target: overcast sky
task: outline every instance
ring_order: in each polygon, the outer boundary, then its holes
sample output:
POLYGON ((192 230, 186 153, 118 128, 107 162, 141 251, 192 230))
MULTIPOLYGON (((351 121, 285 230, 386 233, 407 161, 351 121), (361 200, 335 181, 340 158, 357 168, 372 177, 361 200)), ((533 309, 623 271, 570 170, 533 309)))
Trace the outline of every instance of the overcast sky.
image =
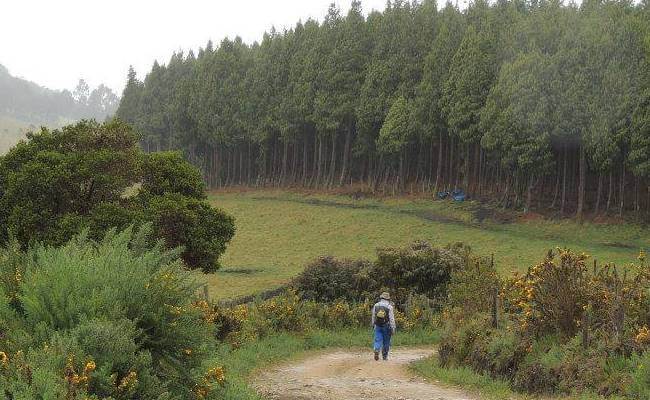
MULTIPOLYGON (((240 35, 248 43, 261 39, 263 32, 274 26, 278 29, 294 25, 297 21, 312 18, 322 20, 331 0, 130 0, 0 0, 0 63, 6 66, 12 74, 54 89, 73 89, 79 78, 84 78, 93 87, 103 82, 120 94, 126 79, 128 65, 134 65, 141 79, 156 59, 167 62, 173 51, 180 49, 195 49, 206 44, 210 38, 217 44, 223 37, 240 35)), ((362 0, 364 12, 384 9, 386 0, 362 0)), ((336 4, 346 13, 350 5, 351 0, 336 0, 336 4)))

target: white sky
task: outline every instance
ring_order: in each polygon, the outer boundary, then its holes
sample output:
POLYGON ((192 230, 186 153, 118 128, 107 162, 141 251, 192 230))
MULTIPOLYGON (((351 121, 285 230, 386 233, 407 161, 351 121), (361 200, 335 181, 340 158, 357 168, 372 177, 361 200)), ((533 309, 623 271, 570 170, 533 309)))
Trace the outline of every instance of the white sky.
MULTIPOLYGON (((121 95, 129 65, 133 65, 141 79, 156 59, 166 63, 174 50, 197 49, 211 39, 217 44, 225 37, 241 36, 248 43, 261 39, 263 32, 274 26, 279 30, 292 26, 299 20, 311 18, 322 20, 332 0, 101 0, 0 0, 0 63, 7 67, 12 75, 21 77, 53 89, 74 89, 79 78, 83 78, 93 87, 103 82, 121 95)), ((384 9, 386 0, 362 0, 364 12, 384 9)), ((335 0, 344 15, 349 8, 351 0, 335 0)))

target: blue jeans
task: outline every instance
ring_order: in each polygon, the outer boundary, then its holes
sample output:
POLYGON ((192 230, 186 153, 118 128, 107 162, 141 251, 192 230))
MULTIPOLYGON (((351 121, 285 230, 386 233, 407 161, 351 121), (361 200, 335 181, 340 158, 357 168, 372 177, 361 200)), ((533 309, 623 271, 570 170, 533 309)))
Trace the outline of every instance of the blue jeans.
POLYGON ((381 350, 383 358, 387 358, 390 347, 391 341, 391 329, 389 324, 385 324, 387 325, 381 326, 375 325, 374 330, 374 351, 378 352, 381 350))

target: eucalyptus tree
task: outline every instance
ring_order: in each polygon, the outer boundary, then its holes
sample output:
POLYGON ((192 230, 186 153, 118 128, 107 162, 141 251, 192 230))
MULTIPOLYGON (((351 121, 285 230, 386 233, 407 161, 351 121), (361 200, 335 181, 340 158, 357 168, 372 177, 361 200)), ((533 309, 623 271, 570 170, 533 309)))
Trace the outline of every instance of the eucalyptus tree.
MULTIPOLYGON (((550 142, 552 128, 551 110, 553 106, 547 84, 552 74, 549 57, 537 51, 521 54, 513 61, 502 66, 497 81, 491 90, 481 117, 481 127, 485 133, 480 142, 488 150, 495 152, 508 177, 515 177, 515 204, 520 196, 519 185, 516 184, 517 180, 523 181, 526 194, 524 210, 530 210, 533 190, 539 180, 551 171, 553 164, 553 158, 550 142)), ((509 203, 509 188, 512 183, 510 178, 503 198, 504 206, 509 203)))
MULTIPOLYGON (((425 59, 422 79, 418 87, 415 102, 417 118, 421 125, 421 136, 433 140, 438 139, 437 149, 434 193, 443 183, 443 157, 445 153, 449 154, 446 141, 449 136, 449 131, 443 111, 442 99, 444 84, 448 77, 452 60, 459 46, 464 34, 465 25, 463 17, 459 10, 448 2, 436 18, 437 27, 431 48, 425 59)), ((432 169, 435 163, 431 162, 432 169)), ((430 160, 434 159, 433 153, 430 160)))
MULTIPOLYGON (((450 73, 444 85, 442 98, 444 115, 451 134, 461 143, 465 150, 463 181, 463 186, 468 189, 469 184, 471 148, 480 142, 482 133, 479 128, 480 114, 496 74, 494 45, 484 33, 477 30, 476 26, 470 25, 466 31, 459 48, 452 60, 450 73)), ((455 157, 452 152, 450 158, 455 157)))

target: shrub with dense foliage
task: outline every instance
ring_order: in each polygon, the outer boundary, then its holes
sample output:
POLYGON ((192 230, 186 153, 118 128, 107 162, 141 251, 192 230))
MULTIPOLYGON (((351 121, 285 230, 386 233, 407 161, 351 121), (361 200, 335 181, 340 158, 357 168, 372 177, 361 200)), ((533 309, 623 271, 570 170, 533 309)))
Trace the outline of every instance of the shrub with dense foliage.
POLYGON ((458 270, 450 284, 450 301, 443 314, 445 330, 440 348, 440 360, 443 365, 469 365, 475 370, 508 380, 515 389, 530 392, 556 394, 588 391, 604 395, 622 395, 634 399, 647 399, 649 394, 650 320, 650 275, 642 252, 639 264, 623 270, 609 265, 589 265, 587 255, 561 249, 549 253, 541 263, 531 267, 525 275, 516 275, 502 281, 498 278, 492 266, 483 266, 482 273, 476 273, 479 269, 458 270), (495 288, 500 288, 497 300, 495 288))
POLYGON ((206 361, 213 352, 216 345, 209 322, 205 320, 201 309, 192 302, 196 288, 185 271, 177 250, 165 250, 161 242, 151 248, 150 227, 135 232, 132 228, 118 234, 111 230, 102 241, 95 242, 82 233, 60 248, 38 245, 23 253, 16 242, 0 252, 0 385, 4 397, 11 399, 53 398, 60 399, 175 399, 204 398, 218 392, 224 377, 218 365, 206 365, 206 361))
POLYGON ((426 242, 415 242, 400 248, 383 248, 378 250, 376 262, 340 260, 331 257, 321 257, 312 263, 294 280, 293 285, 299 295, 305 299, 329 302, 340 300, 359 302, 375 299, 382 290, 390 290, 399 305, 414 295, 421 295, 440 305, 445 301, 447 294, 447 286, 454 270, 461 269, 475 258, 471 253, 470 248, 460 243, 438 248, 426 242))
POLYGON ((84 229, 88 229, 93 239, 100 239, 112 227, 123 229, 132 224, 152 221, 157 239, 162 237, 169 248, 184 246, 183 259, 189 267, 210 271, 218 268, 218 259, 234 233, 233 219, 224 213, 214 209, 206 202, 205 186, 200 173, 177 153, 144 154, 138 147, 139 138, 128 126, 117 121, 101 124, 90 121, 85 121, 53 131, 45 129, 28 135, 28 141, 22 142, 0 159, 0 244, 6 244, 12 236, 25 248, 37 242, 53 245, 62 245, 84 229))

